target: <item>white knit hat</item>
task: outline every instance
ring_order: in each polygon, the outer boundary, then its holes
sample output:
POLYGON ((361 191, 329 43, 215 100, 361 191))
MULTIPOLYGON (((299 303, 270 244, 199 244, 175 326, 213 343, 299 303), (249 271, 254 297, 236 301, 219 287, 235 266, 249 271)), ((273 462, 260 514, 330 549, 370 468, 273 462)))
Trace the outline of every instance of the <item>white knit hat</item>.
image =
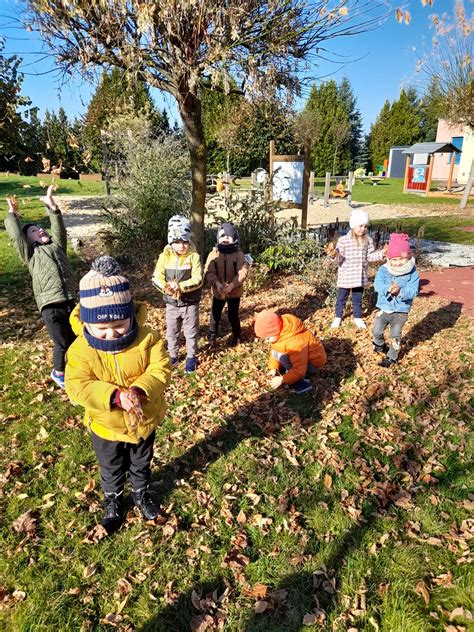
POLYGON ((190 242, 191 238, 191 226, 190 222, 186 217, 179 215, 175 215, 170 218, 168 225, 168 244, 178 241, 190 242))
POLYGON ((368 213, 362 210, 353 210, 350 216, 349 221, 350 228, 353 229, 358 226, 363 225, 369 225, 369 217, 368 213))

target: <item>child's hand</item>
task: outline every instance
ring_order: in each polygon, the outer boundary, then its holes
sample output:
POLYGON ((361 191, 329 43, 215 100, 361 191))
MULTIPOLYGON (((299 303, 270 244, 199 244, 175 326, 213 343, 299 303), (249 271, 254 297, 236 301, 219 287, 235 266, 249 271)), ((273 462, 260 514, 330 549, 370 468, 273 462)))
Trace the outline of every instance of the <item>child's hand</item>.
POLYGON ((54 209, 57 207, 53 197, 53 193, 57 190, 57 185, 53 184, 52 184, 48 187, 46 195, 46 203, 49 208, 54 209))
POLYGON ((270 369, 267 373, 267 374, 269 377, 273 377, 277 375, 278 372, 277 369, 270 369))
POLYGON ((388 249, 388 244, 385 244, 382 249, 383 254, 386 258, 388 249))
POLYGON ((220 295, 222 295, 224 290, 224 286, 218 281, 215 282, 215 286, 216 292, 220 295))
POLYGON ((333 243, 335 242, 329 241, 326 247, 326 251, 327 255, 331 257, 335 257, 337 253, 335 244, 333 243))
POLYGON ((275 390, 280 387, 283 383, 283 377, 281 376, 276 376, 272 378, 270 382, 270 388, 274 390, 275 390))
POLYGON ((134 407, 135 403, 135 399, 131 393, 129 392, 123 391, 119 391, 120 395, 119 394, 120 407, 126 411, 128 412, 129 411, 134 407))
POLYGON ((176 292, 180 290, 180 289, 179 285, 177 281, 171 281, 169 282, 168 283, 168 287, 173 291, 171 292, 176 292))
POLYGON ((6 198, 8 206, 8 212, 14 214, 19 220, 20 216, 18 208, 18 202, 15 196, 10 196, 6 198))
POLYGON ((395 283, 392 283, 389 289, 389 292, 393 295, 398 295, 400 291, 400 287, 395 283))
POLYGON ((235 287, 233 283, 227 284, 226 282, 224 289, 224 294, 229 294, 233 291, 234 287, 235 287))

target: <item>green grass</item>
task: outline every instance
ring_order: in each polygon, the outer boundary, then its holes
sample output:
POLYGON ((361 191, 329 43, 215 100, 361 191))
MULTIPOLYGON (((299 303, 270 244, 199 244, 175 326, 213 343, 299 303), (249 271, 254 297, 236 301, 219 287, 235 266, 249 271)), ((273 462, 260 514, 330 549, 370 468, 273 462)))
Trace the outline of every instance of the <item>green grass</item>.
MULTIPOLYGON (((412 351, 393 370, 382 375, 368 347, 370 338, 348 326, 336 334, 328 331, 330 307, 306 314, 313 327, 331 340, 329 364, 314 380, 315 393, 298 398, 281 393, 268 395, 262 371, 268 350, 264 343, 248 342, 232 352, 222 346, 212 355, 203 350, 199 372, 188 379, 181 368, 174 372, 168 395, 169 413, 157 433, 153 471, 155 489, 169 518, 166 525, 146 524, 130 510, 126 525, 116 535, 91 544, 86 537, 101 520, 97 462, 79 409, 48 380, 51 360, 50 344, 29 294, 29 279, 1 235, 0 253, 9 273, 0 277, 0 308, 3 346, 0 367, 0 445, 2 512, 0 531, 0 584, 6 596, 0 624, 7 632, 34 630, 110 630, 104 618, 113 612, 120 630, 188 632, 193 617, 218 613, 212 594, 229 594, 220 605, 228 632, 299 632, 303 630, 343 631, 349 627, 387 632, 443 632, 455 607, 473 611, 473 574, 467 562, 465 529, 472 497, 472 439, 469 445, 469 425, 472 421, 472 320, 446 308, 444 320, 431 321, 433 308, 426 299, 415 304, 408 329, 419 327, 412 351), (256 598, 249 593, 258 583, 286 593, 267 598, 271 606, 262 614, 255 614, 256 598), (38 525, 34 538, 15 531, 13 524, 28 509, 38 512, 38 525), (322 626, 303 626, 302 620, 318 603, 327 616, 322 626), (322 570, 335 580, 335 594, 314 585, 313 574, 322 570), (200 612, 192 603, 193 591, 209 600, 200 612), (416 590, 421 581, 428 587, 428 605, 416 590), (409 495, 408 505, 396 504, 401 491, 409 495), (92 565, 94 572, 88 577, 84 570, 92 565)), ((284 309, 301 306, 314 287, 289 278, 283 288, 244 299, 244 308, 277 304, 284 309)), ((153 323, 163 328, 163 310, 150 310, 153 323)), ((40 205, 24 213, 28 217, 41 217, 40 205)), ((467 616, 459 614, 454 623, 469 627, 467 616)), ((251 328, 251 312, 244 320, 244 328, 251 328)))
POLYGON ((474 221, 473 217, 468 215, 462 216, 458 215, 454 216, 426 217, 397 218, 392 220, 377 219, 373 223, 377 226, 386 226, 391 232, 399 229, 416 238, 419 228, 424 227, 424 239, 440 241, 470 245, 474 245, 474 232, 460 230, 460 227, 474 226, 474 221))
MULTIPOLYGON (((460 195, 451 198, 432 195, 428 197, 415 194, 403 194, 403 179, 393 179, 384 179, 375 186, 367 182, 357 180, 353 188, 352 196, 353 202, 362 202, 382 204, 394 204, 404 206, 436 204, 459 206, 460 199, 460 195)), ((320 198, 324 196, 325 178, 315 178, 313 192, 320 198)), ((247 190, 251 188, 250 178, 242 178, 237 181, 239 185, 237 189, 247 190)), ((331 187, 335 187, 336 179, 331 179, 331 187)), ((472 197, 468 204, 468 208, 474 205, 472 197)))
MULTIPOLYGON (((45 195, 47 187, 40 185, 40 181, 48 185, 51 184, 52 177, 48 175, 37 178, 36 176, 0 175, 0 199, 14 194, 19 198, 23 198, 28 201, 32 198, 45 195)), ((104 185, 102 182, 88 181, 82 181, 70 179, 60 179, 56 176, 55 181, 58 187, 56 195, 100 195, 104 193, 104 185)))

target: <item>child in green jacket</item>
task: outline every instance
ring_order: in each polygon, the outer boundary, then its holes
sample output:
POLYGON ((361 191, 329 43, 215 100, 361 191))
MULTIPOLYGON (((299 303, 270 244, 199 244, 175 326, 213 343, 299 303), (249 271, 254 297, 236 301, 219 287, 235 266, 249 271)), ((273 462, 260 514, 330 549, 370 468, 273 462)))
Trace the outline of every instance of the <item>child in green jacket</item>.
POLYGON ((64 375, 67 350, 75 338, 69 321, 69 317, 75 305, 76 293, 76 279, 67 255, 67 235, 62 215, 53 198, 54 184, 47 189, 46 204, 51 224, 51 235, 40 226, 34 223, 27 223, 21 226, 18 203, 14 197, 7 198, 8 212, 4 222, 6 229, 21 259, 27 266, 32 277, 33 291, 37 305, 54 345, 53 354, 53 369, 50 376, 57 385, 64 389, 64 375))

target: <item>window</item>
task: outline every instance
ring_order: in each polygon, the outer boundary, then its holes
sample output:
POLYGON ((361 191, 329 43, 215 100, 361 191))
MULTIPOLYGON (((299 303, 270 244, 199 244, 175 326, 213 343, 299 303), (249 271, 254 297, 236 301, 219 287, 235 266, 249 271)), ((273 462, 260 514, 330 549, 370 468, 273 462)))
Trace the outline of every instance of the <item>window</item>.
MULTIPOLYGON (((459 136, 461 137, 452 137, 451 142, 452 144, 460 150, 462 150, 463 140, 463 136, 459 136)), ((455 162, 454 164, 458 164, 460 163, 461 153, 456 153, 455 162)), ((449 154, 448 161, 449 164, 451 162, 452 154, 449 154)))

